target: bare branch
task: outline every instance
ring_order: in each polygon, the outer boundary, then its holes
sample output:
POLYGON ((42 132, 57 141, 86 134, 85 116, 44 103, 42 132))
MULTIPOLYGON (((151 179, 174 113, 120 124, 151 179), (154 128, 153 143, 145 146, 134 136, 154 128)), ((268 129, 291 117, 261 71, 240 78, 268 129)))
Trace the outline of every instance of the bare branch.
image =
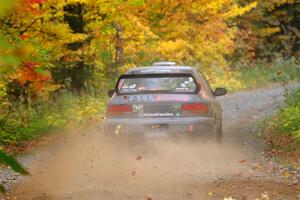
POLYGON ((25 29, 20 32, 20 35, 24 34, 27 30, 37 22, 40 18, 41 17, 39 17, 35 19, 26 27, 25 28, 25 29))

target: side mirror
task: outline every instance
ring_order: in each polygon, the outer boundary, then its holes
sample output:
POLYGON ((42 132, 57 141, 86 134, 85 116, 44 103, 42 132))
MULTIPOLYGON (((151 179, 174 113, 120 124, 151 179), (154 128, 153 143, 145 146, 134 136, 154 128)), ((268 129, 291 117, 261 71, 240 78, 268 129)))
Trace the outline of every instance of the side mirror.
POLYGON ((107 94, 110 98, 111 97, 114 95, 115 90, 109 90, 107 94))
POLYGON ((227 90, 224 88, 216 88, 216 90, 214 92, 214 96, 222 96, 227 94, 227 90))

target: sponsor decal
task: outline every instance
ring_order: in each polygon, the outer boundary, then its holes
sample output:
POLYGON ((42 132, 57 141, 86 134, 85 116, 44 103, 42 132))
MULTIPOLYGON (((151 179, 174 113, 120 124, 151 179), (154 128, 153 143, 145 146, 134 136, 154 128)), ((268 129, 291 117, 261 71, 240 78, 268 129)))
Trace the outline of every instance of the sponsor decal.
POLYGON ((173 104, 171 107, 172 111, 175 113, 177 113, 181 111, 181 104, 177 103, 178 104, 173 104))
POLYGON ((181 112, 181 105, 183 104, 176 103, 178 104, 173 104, 171 108, 176 117, 179 117, 181 112))
POLYGON ((144 113, 144 117, 170 117, 174 116, 174 113, 144 113))
POLYGON ((133 112, 143 112, 143 105, 138 104, 136 105, 132 105, 133 112))
POLYGON ((132 105, 133 112, 138 114, 138 117, 143 117, 144 107, 143 105, 139 104, 134 104, 136 105, 132 105))
POLYGON ((129 103, 130 102, 134 103, 151 102, 161 102, 168 101, 181 102, 185 102, 189 100, 189 97, 186 95, 140 95, 138 96, 134 95, 132 96, 128 96, 129 103))

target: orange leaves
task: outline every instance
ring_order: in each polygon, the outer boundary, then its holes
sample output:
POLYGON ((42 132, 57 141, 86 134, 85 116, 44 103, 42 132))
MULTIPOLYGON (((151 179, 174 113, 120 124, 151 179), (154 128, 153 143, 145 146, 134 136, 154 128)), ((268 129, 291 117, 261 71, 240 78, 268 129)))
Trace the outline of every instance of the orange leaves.
POLYGON ((24 12, 30 12, 34 14, 39 14, 40 12, 40 5, 46 1, 47 0, 20 0, 19 5, 19 11, 24 12))
POLYGON ((40 73, 42 69, 40 67, 38 64, 39 63, 24 63, 21 68, 17 71, 17 73, 15 77, 21 85, 22 86, 27 85, 25 84, 30 84, 33 86, 33 90, 36 92, 37 92, 41 91, 46 84, 51 80, 51 76, 44 73, 40 73))
POLYGON ((46 0, 27 0, 27 2, 31 4, 40 3, 44 2, 46 0))
POLYGON ((22 40, 24 40, 31 37, 27 34, 23 34, 18 37, 22 40))

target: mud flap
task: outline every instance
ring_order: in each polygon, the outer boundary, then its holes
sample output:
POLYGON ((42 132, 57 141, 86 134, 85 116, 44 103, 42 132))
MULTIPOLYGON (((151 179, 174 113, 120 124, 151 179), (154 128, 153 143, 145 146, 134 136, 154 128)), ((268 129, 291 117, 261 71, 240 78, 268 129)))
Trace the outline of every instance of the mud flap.
POLYGON ((217 120, 217 122, 215 126, 214 127, 214 134, 216 142, 221 144, 223 141, 223 135, 222 126, 222 122, 221 120, 217 120))

